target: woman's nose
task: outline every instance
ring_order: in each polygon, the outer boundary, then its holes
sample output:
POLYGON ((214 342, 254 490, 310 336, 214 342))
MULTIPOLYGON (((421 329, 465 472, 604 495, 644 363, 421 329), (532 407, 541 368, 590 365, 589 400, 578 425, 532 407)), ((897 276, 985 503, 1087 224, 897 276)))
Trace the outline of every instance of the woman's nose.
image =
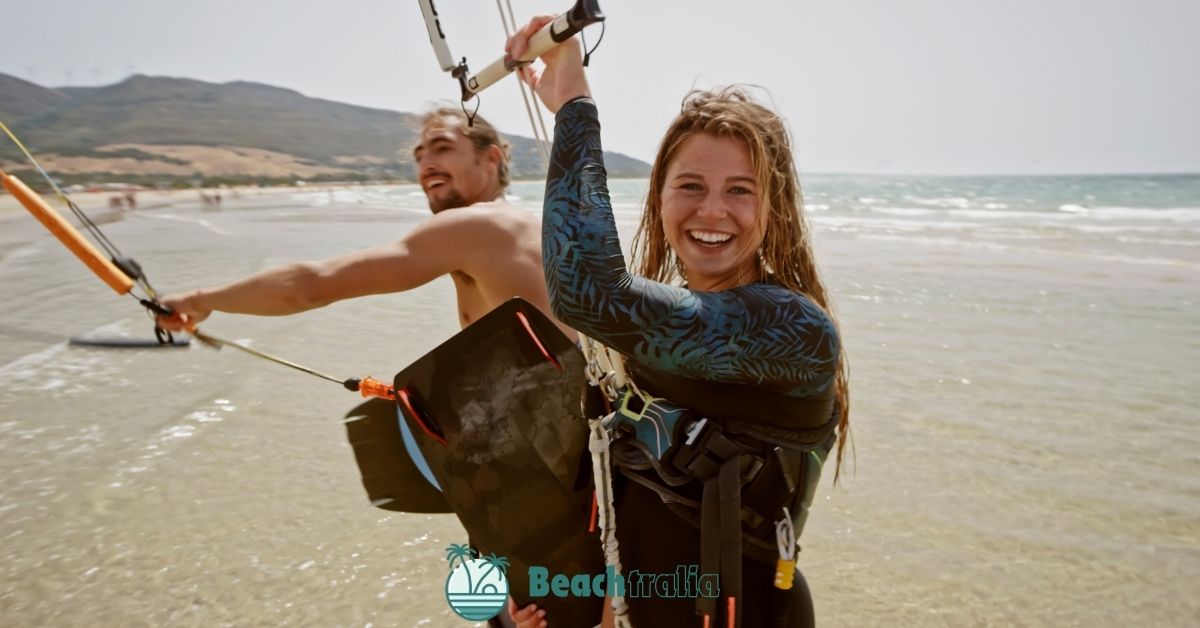
POLYGON ((718 194, 709 193, 701 203, 695 215, 702 220, 715 222, 724 218, 728 212, 728 209, 718 194))

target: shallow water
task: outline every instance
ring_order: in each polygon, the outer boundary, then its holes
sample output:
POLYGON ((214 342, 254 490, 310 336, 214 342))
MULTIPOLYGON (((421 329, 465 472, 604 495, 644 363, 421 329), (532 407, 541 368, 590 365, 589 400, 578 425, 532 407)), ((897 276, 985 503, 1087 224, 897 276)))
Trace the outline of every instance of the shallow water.
MULTIPOLYGON (((813 177, 805 181, 821 265, 836 298, 852 371, 855 456, 837 489, 828 472, 804 537, 800 564, 811 584, 821 625, 887 626, 1188 626, 1200 623, 1194 585, 1200 578, 1200 432, 1200 177, 912 178, 813 177)), ((117 298, 32 222, 24 219, 0 223, 0 467, 0 625, 191 625, 462 626, 444 603, 445 547, 466 537, 454 517, 391 514, 368 506, 339 420, 357 399, 334 385, 242 355, 203 349, 109 351, 65 346, 66 336, 86 333, 149 336, 150 324, 130 300, 117 298)), ((221 282, 289 261, 331 256, 397 238, 428 215, 419 189, 405 187, 240 197, 214 213, 188 203, 125 215, 104 229, 165 292, 221 282)), ((215 315, 206 328, 339 376, 388 376, 457 331, 451 283, 441 280, 410 293, 367 298, 284 319, 215 315)), ((613 182, 617 215, 626 237, 636 217, 644 182, 613 182)), ((517 203, 538 211, 541 185, 521 182, 510 191, 517 203)))

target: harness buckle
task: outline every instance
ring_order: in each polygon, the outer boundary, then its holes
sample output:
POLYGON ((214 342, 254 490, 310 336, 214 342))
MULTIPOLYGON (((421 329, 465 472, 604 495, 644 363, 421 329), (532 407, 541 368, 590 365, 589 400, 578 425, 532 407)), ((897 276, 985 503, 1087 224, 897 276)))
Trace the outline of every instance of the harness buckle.
POLYGON ((753 480, 763 466, 762 459, 753 455, 753 450, 725 436, 723 428, 714 421, 702 418, 685 429, 686 439, 677 445, 671 463, 676 469, 693 474, 698 480, 705 481, 716 476, 723 463, 740 455, 744 457, 739 469, 742 483, 747 483, 753 480))

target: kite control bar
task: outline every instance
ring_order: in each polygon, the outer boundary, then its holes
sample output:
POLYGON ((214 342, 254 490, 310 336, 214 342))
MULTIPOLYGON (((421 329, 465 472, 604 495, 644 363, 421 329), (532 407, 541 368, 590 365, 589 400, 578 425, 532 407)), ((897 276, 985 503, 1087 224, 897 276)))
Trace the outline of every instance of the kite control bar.
MULTIPOLYGON (((11 132, 0 122, 0 130, 6 131, 17 143, 47 180, 111 255, 107 257, 72 225, 19 179, 0 170, 0 184, 91 270, 117 293, 122 295, 131 294, 135 285, 139 285, 147 292, 145 296, 132 295, 140 304, 158 316, 172 317, 176 314, 157 300, 156 295, 136 262, 120 254, 90 219, 69 200, 11 132)), ((258 357, 343 385, 348 390, 361 393, 363 397, 379 397, 396 400, 396 393, 387 383, 369 378, 352 378, 344 380, 238 343, 203 333, 191 325, 187 325, 188 331, 199 340, 215 347, 228 346, 258 357)), ((156 324, 155 333, 160 344, 171 344, 173 339, 169 331, 156 324)))
POLYGON ((123 295, 129 293, 135 285, 133 280, 111 260, 102 253, 64 218, 15 176, 10 176, 0 170, 0 184, 58 239, 110 287, 119 294, 123 295))
POLYGON ((573 8, 562 14, 531 37, 528 49, 524 55, 515 59, 507 54, 473 75, 469 72, 465 57, 456 64, 450 51, 433 0, 418 0, 423 13, 431 42, 443 71, 451 72, 452 76, 458 79, 462 90, 462 101, 466 102, 517 69, 532 62, 541 55, 569 39, 590 25, 602 22, 606 19, 601 11, 597 0, 577 0, 573 8))

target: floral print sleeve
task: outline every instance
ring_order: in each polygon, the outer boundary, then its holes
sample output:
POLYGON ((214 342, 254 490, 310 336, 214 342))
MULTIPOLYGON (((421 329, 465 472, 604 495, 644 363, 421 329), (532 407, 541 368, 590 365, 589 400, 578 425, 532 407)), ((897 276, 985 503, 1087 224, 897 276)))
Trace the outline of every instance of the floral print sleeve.
POLYGON ((757 283, 717 292, 694 291, 653 281, 629 273, 622 254, 609 197, 601 146, 598 113, 594 103, 584 98, 566 104, 557 114, 553 152, 548 174, 543 221, 543 265, 554 315, 562 322, 648 366, 695 379, 755 385, 800 398, 820 393, 833 383, 839 353, 839 340, 831 319, 807 297, 775 285, 757 283))

